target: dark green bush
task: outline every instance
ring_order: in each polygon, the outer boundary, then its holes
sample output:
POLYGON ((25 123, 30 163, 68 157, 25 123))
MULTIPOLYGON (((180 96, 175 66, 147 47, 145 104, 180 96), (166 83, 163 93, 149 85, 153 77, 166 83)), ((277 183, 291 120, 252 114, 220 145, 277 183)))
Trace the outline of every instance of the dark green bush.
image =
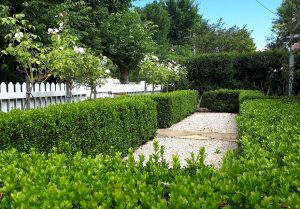
MULTIPOLYGON (((231 89, 249 89, 260 90, 275 95, 282 95, 285 93, 286 83, 283 78, 283 72, 280 68, 288 65, 288 55, 286 52, 274 51, 268 51, 266 52, 259 52, 238 54, 234 53, 227 53, 205 54, 192 58, 188 59, 186 63, 190 84, 193 89, 196 89, 202 93, 208 91, 224 88, 231 89)), ((300 77, 298 73, 295 78, 295 93, 300 92, 300 77)), ((296 69, 299 69, 300 61, 300 56, 296 54, 296 69)))
POLYGON ((201 102, 200 106, 205 107, 214 112, 223 112, 238 113, 239 111, 239 107, 242 102, 249 99, 259 98, 263 98, 265 97, 263 93, 259 91, 249 90, 242 90, 222 89, 218 89, 220 90, 215 90, 207 92, 204 93, 201 98, 201 102))
POLYGON ((53 152, 49 154, 40 154, 35 151, 25 154, 14 150, 0 151, 0 208, 146 208, 209 208, 213 209, 224 208, 300 208, 300 157, 299 153, 300 139, 300 106, 298 100, 282 98, 283 99, 263 99, 245 100, 241 106, 241 113, 238 119, 240 150, 239 154, 234 156, 233 152, 228 152, 221 169, 217 171, 210 167, 204 166, 204 150, 200 151, 200 155, 193 160, 189 160, 186 168, 180 169, 178 161, 174 157, 173 168, 169 168, 165 163, 157 162, 161 158, 159 150, 156 145, 155 153, 147 163, 142 157, 138 162, 133 160, 132 152, 125 161, 119 153, 114 156, 98 155, 94 158, 90 157, 84 157, 79 153, 72 157, 53 152))
POLYGON ((157 106, 157 114, 158 118, 157 119, 159 128, 167 128, 183 119, 187 116, 196 111, 199 99, 199 96, 197 91, 185 90, 181 91, 177 91, 168 93, 156 94, 149 96, 156 102, 157 106))
POLYGON ((57 148, 59 152, 67 152, 74 153, 81 150, 84 154, 89 154, 108 153, 112 151, 120 151, 126 154, 129 147, 137 147, 153 137, 156 131, 157 121, 156 105, 154 101, 149 98, 120 98, 116 99, 100 99, 70 104, 57 105, 46 108, 27 111, 14 111, 0 116, 0 148, 3 149, 14 147, 22 151, 27 151, 33 147, 42 152, 49 152, 53 147, 57 148), (112 145, 115 149, 110 149, 112 145))
POLYGON ((235 113, 239 111, 239 96, 240 90, 222 89, 218 90, 217 90, 206 92, 202 95, 201 102, 200 106, 205 107, 214 112, 228 112, 235 113))

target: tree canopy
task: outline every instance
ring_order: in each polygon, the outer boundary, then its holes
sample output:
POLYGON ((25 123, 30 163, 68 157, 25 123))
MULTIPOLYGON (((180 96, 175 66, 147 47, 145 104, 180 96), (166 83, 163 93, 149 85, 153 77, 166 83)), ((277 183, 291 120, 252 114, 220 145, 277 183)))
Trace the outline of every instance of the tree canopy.
MULTIPOLYGON (((122 83, 128 82, 128 75, 138 69, 137 65, 143 59, 145 54, 154 52, 160 59, 181 61, 196 54, 215 52, 247 52, 255 50, 255 45, 251 36, 251 31, 246 28, 246 26, 240 28, 236 26, 225 28, 222 20, 214 24, 203 18, 199 11, 200 7, 196 0, 157 0, 148 4, 143 8, 134 8, 132 5, 135 0, 31 0, 1 0, 0 17, 21 13, 25 15, 25 18, 35 27, 35 34, 39 37, 41 44, 46 45, 51 42, 47 31, 52 28, 58 28, 62 23, 64 28, 68 30, 68 33, 78 39, 80 46, 90 49, 94 56, 100 56, 105 55, 117 65, 119 73, 122 83)), ((2 55, 0 65, 0 71, 5 66, 5 74, 8 71, 14 72, 17 64, 15 58, 8 55, 2 55)), ((1 46, 4 46, 4 37, 9 31, 1 26, 0 40, 1 46)), ((285 15, 285 8, 280 12, 285 15)), ((290 0, 290 2, 296 2, 296 0, 290 0)))

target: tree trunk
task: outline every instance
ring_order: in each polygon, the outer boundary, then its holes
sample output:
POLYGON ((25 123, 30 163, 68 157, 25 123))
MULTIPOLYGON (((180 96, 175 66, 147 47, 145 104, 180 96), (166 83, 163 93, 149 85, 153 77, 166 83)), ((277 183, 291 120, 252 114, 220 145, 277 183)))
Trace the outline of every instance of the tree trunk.
POLYGON ((66 83, 66 99, 68 103, 72 101, 72 81, 71 80, 67 80, 66 83))
POLYGON ((27 74, 26 77, 26 98, 24 106, 25 110, 29 110, 30 108, 30 103, 31 89, 31 85, 30 85, 31 83, 29 78, 27 74))
POLYGON ((93 94, 95 100, 97 97, 97 91, 96 87, 93 87, 93 94))
POLYGON ((128 84, 129 82, 129 68, 126 66, 122 64, 120 66, 119 64, 120 78, 120 82, 123 84, 128 84))
POLYGON ((152 94, 154 94, 155 86, 154 82, 152 85, 152 94))

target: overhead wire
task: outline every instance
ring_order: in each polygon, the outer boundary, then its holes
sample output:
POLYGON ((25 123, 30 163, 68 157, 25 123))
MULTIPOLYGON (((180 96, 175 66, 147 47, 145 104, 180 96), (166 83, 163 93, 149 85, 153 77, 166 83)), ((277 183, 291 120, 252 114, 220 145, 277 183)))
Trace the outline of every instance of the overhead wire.
POLYGON ((270 9, 259 1, 260 0, 255 0, 259 5, 260 3, 260 5, 271 13, 277 16, 279 15, 277 14, 270 9))

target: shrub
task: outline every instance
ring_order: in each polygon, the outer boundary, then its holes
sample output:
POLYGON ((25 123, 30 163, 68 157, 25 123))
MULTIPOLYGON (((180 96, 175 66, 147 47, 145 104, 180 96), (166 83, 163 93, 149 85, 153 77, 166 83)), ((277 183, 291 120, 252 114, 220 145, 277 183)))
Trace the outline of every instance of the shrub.
POLYGON ((185 90, 183 91, 178 91, 167 93, 156 94, 149 96, 156 102, 157 106, 157 114, 158 118, 157 119, 159 128, 165 128, 169 127, 174 124, 183 119, 187 116, 196 111, 198 103, 199 98, 198 91, 185 90))
MULTIPOLYGON (((196 89, 202 93, 208 91, 222 88, 233 89, 251 89, 260 90, 276 95, 280 94, 283 95, 285 91, 285 84, 281 67, 288 65, 288 55, 286 52, 274 51, 268 51, 266 52, 258 52, 238 54, 234 53, 225 53, 205 54, 188 59, 186 62, 188 73, 188 78, 190 82, 191 88, 196 89)), ((300 91, 300 77, 298 73, 295 77, 295 92, 300 91)), ((300 55, 295 56, 296 69, 298 69, 300 64, 300 55)))
POLYGON ((249 100, 254 99, 264 98, 265 96, 262 92, 258 91, 250 90, 241 90, 239 94, 239 104, 242 104, 245 100, 249 100))
POLYGON ((299 191, 300 185, 300 156, 299 158, 300 134, 300 106, 299 100, 289 99, 281 98, 283 99, 257 99, 244 101, 241 105, 240 117, 238 117, 239 137, 240 144, 239 147, 240 153, 237 159, 229 157, 224 161, 222 173, 225 172, 227 176, 228 187, 224 187, 223 192, 229 199, 226 204, 236 206, 232 208, 298 208, 300 205, 300 195, 299 191))
POLYGON ((94 158, 90 157, 84 157, 79 153, 72 157, 66 155, 53 152, 49 154, 40 154, 33 150, 26 154, 14 150, 0 151, 0 208, 7 208, 147 208, 270 208, 300 208, 300 158, 299 154, 300 138, 300 110, 299 99, 265 99, 245 100, 241 106, 241 114, 238 119, 240 141, 239 154, 228 153, 220 171, 204 166, 204 149, 200 151, 198 156, 190 159, 186 168, 180 169, 178 159, 173 157, 173 168, 169 168, 162 159, 161 152, 155 143, 155 152, 148 162, 144 162, 144 158, 140 157, 138 161, 133 160, 132 150, 126 161, 118 152, 115 156, 98 155, 94 158))
POLYGON ((217 112, 230 112, 234 113, 239 111, 239 96, 240 90, 220 89, 221 90, 217 90, 206 92, 202 95, 201 101, 200 105, 207 108, 212 111, 217 112))
POLYGON ((137 147, 153 137, 156 131, 157 123, 156 103, 149 98, 119 98, 117 99, 100 99, 70 104, 57 105, 46 108, 27 111, 15 111, 1 115, 0 120, 0 148, 3 149, 14 147, 22 151, 27 151, 33 147, 42 152, 49 152, 53 147, 57 148, 59 152, 67 152, 74 153, 81 150, 83 154, 89 154, 108 153, 112 151, 120 151, 126 154, 129 147, 137 147), (112 145, 114 148, 110 149, 112 145))
POLYGON ((249 90, 242 90, 222 89, 218 89, 220 90, 215 90, 207 92, 205 92, 202 96, 200 105, 207 108, 212 111, 217 112, 223 112, 238 113, 240 104, 244 101, 250 99, 260 98, 264 98, 264 94, 263 93, 259 91, 249 90))

